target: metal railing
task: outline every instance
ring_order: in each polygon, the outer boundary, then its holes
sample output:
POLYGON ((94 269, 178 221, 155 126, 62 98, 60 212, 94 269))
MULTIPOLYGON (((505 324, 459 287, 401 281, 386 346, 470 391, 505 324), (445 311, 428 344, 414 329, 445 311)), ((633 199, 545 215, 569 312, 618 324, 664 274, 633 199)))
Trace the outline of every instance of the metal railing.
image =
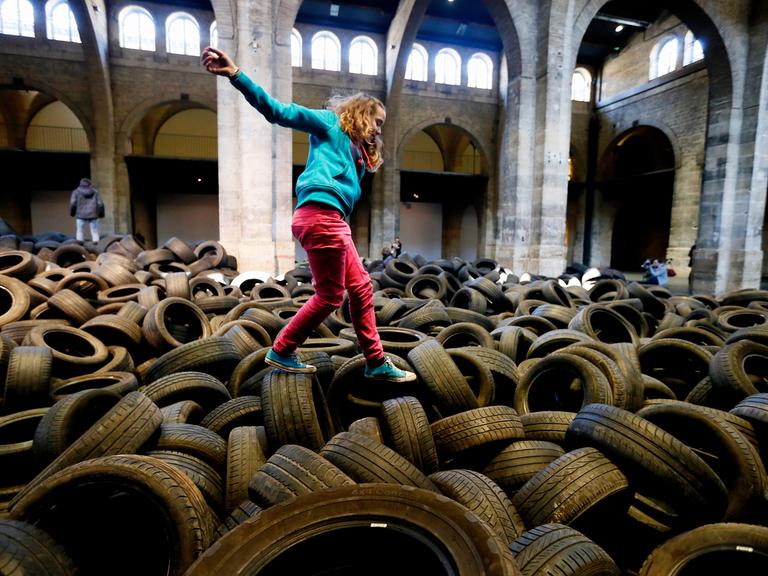
POLYGON ((154 146, 154 155, 158 157, 190 158, 217 159, 217 138, 208 136, 194 136, 190 135, 161 133, 156 136, 154 146))
MULTIPOLYGON (((31 151, 90 152, 90 148, 85 130, 81 128, 35 125, 27 127, 25 149, 31 151)), ((154 151, 154 156, 178 158, 217 159, 217 137, 176 134, 160 134, 155 138, 154 151)), ((0 126, 0 148, 6 148, 11 146, 10 132, 13 126, 5 124, 0 126)))
MULTIPOLYGON (((443 157, 439 152, 423 151, 406 151, 403 155, 400 168, 404 170, 423 171, 431 171, 440 172, 445 171, 443 163, 443 157)), ((471 155, 465 155, 459 158, 459 164, 456 170, 461 173, 478 174, 482 174, 482 166, 480 154, 476 151, 471 155)))
POLYGON ((85 130, 81 128, 32 125, 28 127, 26 137, 26 150, 45 151, 89 152, 90 148, 85 130))

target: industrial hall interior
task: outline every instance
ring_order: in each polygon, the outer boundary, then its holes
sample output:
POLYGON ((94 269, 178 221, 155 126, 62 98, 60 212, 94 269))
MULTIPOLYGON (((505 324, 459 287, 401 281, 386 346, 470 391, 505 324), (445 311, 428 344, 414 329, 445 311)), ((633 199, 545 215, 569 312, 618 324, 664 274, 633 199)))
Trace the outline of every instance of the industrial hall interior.
POLYGON ((768 575, 768 0, 0 0, 0 576, 629 576, 768 575))
POLYGON ((399 235, 405 252, 426 258, 492 258, 511 272, 556 277, 575 264, 637 273, 646 259, 668 260, 681 280, 694 268, 690 291, 715 294, 739 288, 759 288, 768 274, 764 232, 768 175, 768 3, 759 1, 499 0, 337 0, 173 0, 168 2, 1 0, 0 5, 0 164, 3 173, 1 216, 15 233, 28 236, 54 230, 74 235, 75 221, 67 217, 68 194, 87 176, 105 201, 101 234, 134 234, 152 248, 175 236, 192 243, 215 239, 237 258, 239 269, 284 273, 306 256, 290 234, 294 184, 307 158, 307 134, 267 123, 224 78, 212 77, 200 64, 201 50, 211 44, 231 54, 241 68, 278 100, 322 109, 330 97, 364 91, 385 102, 384 165, 362 181, 362 196, 349 221, 359 254, 373 261, 399 235))

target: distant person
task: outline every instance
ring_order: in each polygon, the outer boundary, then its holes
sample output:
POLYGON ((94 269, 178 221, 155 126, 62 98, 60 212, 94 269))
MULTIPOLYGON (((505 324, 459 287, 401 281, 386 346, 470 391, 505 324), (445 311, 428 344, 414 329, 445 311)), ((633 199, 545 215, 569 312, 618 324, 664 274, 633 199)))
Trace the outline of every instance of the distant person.
POLYGON ((392 242, 390 247, 391 253, 394 258, 398 258, 402 251, 402 244, 400 239, 398 235, 392 242))
POLYGON ((644 280, 640 282, 644 284, 666 286, 668 282, 668 277, 667 264, 659 261, 659 260, 655 258, 652 260, 646 259, 642 266, 645 270, 646 274, 644 280))
POLYGON ((76 236, 77 240, 82 242, 84 239, 84 229, 86 222, 89 224, 91 239, 96 244, 100 239, 99 232, 98 219, 104 217, 105 211, 103 200, 95 187, 93 187, 91 180, 87 178, 82 178, 78 187, 72 193, 70 199, 70 215, 76 218, 76 236))
POLYGON ((384 246, 382 250, 381 256, 383 261, 385 264, 389 261, 393 259, 392 251, 390 246, 384 246))

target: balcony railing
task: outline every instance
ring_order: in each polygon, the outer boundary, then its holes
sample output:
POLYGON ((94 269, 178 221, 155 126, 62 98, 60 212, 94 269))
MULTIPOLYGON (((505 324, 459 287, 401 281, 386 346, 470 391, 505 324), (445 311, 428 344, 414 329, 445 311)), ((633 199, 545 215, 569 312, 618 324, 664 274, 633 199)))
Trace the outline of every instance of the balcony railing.
MULTIPOLYGON (((34 125, 27 127, 25 149, 31 151, 83 152, 88 153, 90 149, 86 132, 81 128, 34 125)), ((180 158, 211 159, 217 159, 217 137, 162 133, 155 138, 154 155, 159 157, 180 158)), ((11 137, 13 126, 4 124, 0 126, 0 148, 6 148, 12 146, 11 137)), ((135 149, 133 153, 143 153, 135 149)))
POLYGON ((85 130, 81 128, 60 127, 48 126, 32 125, 27 128, 26 143, 26 150, 45 151, 89 152, 90 148, 85 130))
POLYGON ((161 133, 156 136, 154 150, 154 155, 159 157, 217 159, 217 139, 216 137, 161 133))

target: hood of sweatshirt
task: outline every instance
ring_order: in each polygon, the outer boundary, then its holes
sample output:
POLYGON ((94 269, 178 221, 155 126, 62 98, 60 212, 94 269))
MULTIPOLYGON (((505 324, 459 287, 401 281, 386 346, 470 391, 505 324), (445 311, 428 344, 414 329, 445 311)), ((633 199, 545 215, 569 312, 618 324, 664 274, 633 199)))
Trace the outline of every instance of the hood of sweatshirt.
POLYGON ((84 178, 80 180, 78 188, 78 192, 84 197, 89 198, 93 196, 95 192, 95 190, 92 186, 90 179, 84 178))

